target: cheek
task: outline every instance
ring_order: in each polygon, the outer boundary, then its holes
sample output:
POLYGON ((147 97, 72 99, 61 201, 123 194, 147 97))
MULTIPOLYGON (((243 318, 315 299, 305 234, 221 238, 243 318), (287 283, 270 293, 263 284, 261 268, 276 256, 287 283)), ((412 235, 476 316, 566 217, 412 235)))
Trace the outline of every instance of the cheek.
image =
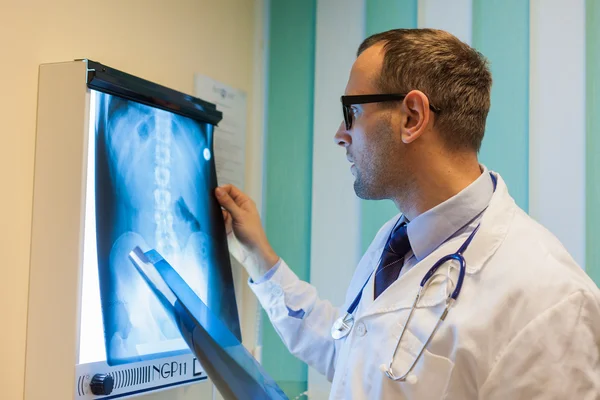
POLYGON ((365 135, 363 130, 356 126, 354 126, 350 134, 351 136, 351 144, 348 150, 349 154, 356 160, 364 150, 365 142, 365 135))
POLYGON ((364 169, 372 167, 381 168, 385 168, 386 163, 390 157, 394 152, 394 148, 397 147, 393 140, 393 133, 390 124, 389 118, 383 116, 371 123, 357 124, 352 135, 352 143, 351 152, 356 164, 364 169))

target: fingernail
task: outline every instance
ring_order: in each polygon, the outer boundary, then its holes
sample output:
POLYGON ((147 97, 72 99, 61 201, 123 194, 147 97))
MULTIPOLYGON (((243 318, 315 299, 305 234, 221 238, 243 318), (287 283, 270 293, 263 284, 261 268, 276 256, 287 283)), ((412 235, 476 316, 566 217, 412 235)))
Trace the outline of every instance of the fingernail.
POLYGON ((216 195, 219 197, 221 197, 224 193, 223 189, 222 189, 219 187, 217 187, 216 190, 216 195))

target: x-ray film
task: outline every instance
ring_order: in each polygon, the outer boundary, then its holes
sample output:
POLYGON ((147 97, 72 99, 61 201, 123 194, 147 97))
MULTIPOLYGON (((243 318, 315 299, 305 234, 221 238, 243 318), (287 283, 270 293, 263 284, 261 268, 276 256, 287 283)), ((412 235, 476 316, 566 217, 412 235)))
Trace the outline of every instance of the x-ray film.
POLYGON ((106 93, 92 90, 94 112, 92 112, 94 135, 90 140, 94 147, 95 211, 95 239, 97 247, 97 265, 107 364, 114 365, 164 357, 190 352, 179 328, 129 260, 128 254, 137 247, 145 251, 155 249, 176 269, 178 274, 198 297, 237 339, 241 337, 231 270, 221 211, 213 193, 217 183, 213 157, 212 124, 106 93))
POLYGON ((159 301, 180 330, 186 342, 198 358, 222 396, 227 400, 244 399, 260 399, 279 400, 287 399, 285 394, 219 318, 212 312, 166 260, 155 250, 144 252, 139 248, 135 248, 129 256, 132 263, 152 290, 159 301))

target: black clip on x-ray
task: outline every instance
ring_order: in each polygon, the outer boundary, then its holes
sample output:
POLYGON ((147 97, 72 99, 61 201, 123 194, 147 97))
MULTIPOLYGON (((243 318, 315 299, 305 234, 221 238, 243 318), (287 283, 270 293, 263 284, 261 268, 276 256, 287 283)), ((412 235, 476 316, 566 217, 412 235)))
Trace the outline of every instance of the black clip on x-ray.
POLYGON ((196 356, 224 399, 288 399, 283 392, 255 359, 246 349, 220 319, 216 317, 166 260, 155 249, 144 253, 138 246, 128 254, 131 261, 176 324, 188 346, 196 356))

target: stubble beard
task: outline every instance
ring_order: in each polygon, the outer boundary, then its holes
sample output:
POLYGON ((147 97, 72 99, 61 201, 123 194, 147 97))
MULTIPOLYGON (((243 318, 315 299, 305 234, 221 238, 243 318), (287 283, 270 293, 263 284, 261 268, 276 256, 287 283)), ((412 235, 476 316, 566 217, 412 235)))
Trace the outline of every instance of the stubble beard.
POLYGON ((373 128, 371 136, 372 142, 366 149, 361 158, 360 168, 355 163, 355 174, 354 189, 355 193, 359 198, 367 200, 379 200, 391 198, 395 188, 398 184, 399 177, 396 164, 393 159, 400 156, 394 149, 396 147, 392 139, 393 133, 388 121, 383 120, 373 128))

